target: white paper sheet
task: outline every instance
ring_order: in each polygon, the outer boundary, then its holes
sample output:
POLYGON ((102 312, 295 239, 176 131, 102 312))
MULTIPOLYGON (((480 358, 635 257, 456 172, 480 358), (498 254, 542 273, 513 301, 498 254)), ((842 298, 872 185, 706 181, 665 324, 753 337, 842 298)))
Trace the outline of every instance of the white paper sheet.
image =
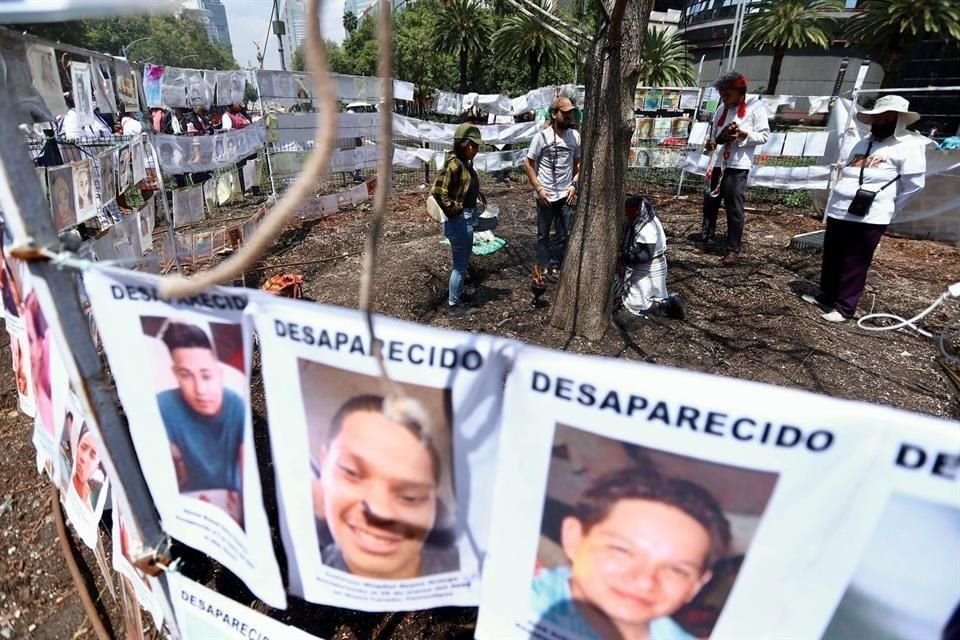
POLYGON ((817 558, 853 552, 848 542, 874 528, 853 505, 858 496, 881 490, 875 482, 878 456, 884 445, 883 421, 863 419, 863 406, 781 388, 617 360, 582 357, 526 347, 518 355, 507 385, 489 555, 484 568, 483 596, 476 635, 479 639, 543 637, 570 639, 619 637, 586 620, 570 594, 597 607, 601 616, 635 632, 675 638, 817 637, 807 630, 829 619, 829 606, 805 609, 806 618, 795 627, 783 624, 784 613, 813 588, 833 589, 848 582, 852 568, 836 568, 817 558), (700 592, 703 597, 685 610, 680 607, 700 592))
POLYGON ((822 157, 825 153, 830 134, 828 131, 816 131, 808 133, 803 151, 803 155, 809 157, 822 157))
POLYGON ((807 132, 802 131, 800 132, 787 132, 781 155, 790 157, 797 156, 802 156, 805 142, 807 136, 807 132))
POLYGON ((247 301, 244 290, 213 288, 201 295, 186 300, 160 301, 156 296, 158 278, 116 269, 98 268, 84 272, 84 284, 127 418, 139 462, 166 532, 227 566, 260 598, 275 607, 284 607, 286 602, 263 505, 248 403, 250 344, 239 323, 247 301))
POLYGON ((760 154, 772 157, 781 157, 786 137, 786 134, 782 132, 771 132, 767 142, 762 146, 760 154))
POLYGON ((692 125, 688 140, 688 145, 693 146, 701 146, 705 144, 707 134, 709 127, 709 123, 705 122, 696 122, 692 125))
POLYGON ((244 318, 255 325, 260 341, 273 455, 293 592, 313 602, 369 611, 399 611, 451 605, 468 606, 477 604, 480 560, 486 547, 491 482, 496 454, 506 342, 486 336, 445 331, 379 317, 374 321, 390 377, 403 390, 408 409, 400 415, 383 408, 383 391, 371 353, 364 319, 360 312, 256 294, 244 318))

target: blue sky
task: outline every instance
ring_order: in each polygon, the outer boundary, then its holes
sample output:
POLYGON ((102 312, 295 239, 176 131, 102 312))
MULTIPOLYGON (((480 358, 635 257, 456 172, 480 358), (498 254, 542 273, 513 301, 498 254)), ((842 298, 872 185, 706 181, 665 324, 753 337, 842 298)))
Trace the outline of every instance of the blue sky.
MULTIPOLYGON (((269 28, 272 0, 221 0, 225 7, 229 26, 234 56, 241 67, 256 65, 256 49, 252 41, 260 42, 262 48, 264 38, 269 28)), ((322 30, 325 38, 341 42, 344 36, 342 21, 344 0, 321 0, 322 30)), ((276 38, 271 36, 267 48, 264 69, 280 69, 276 38)))

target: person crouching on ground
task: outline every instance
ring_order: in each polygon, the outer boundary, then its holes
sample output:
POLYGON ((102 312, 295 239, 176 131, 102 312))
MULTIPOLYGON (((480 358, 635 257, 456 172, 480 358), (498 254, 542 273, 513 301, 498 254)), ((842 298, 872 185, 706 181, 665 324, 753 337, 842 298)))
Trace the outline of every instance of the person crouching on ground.
POLYGON ((635 196, 628 199, 626 203, 627 227, 622 246, 623 276, 619 283, 621 293, 620 298, 623 308, 618 314, 618 319, 628 319, 632 316, 660 315, 682 320, 685 314, 680 296, 668 294, 667 284, 666 235, 651 203, 646 198, 635 196))
POLYGON ((443 171, 439 174, 431 190, 431 194, 446 216, 443 226, 444 235, 451 241, 452 268, 448 289, 448 316, 461 317, 471 314, 476 310, 465 305, 464 285, 472 252, 474 231, 492 230, 496 226, 497 218, 479 218, 476 209, 480 191, 479 178, 473 166, 473 162, 482 140, 478 127, 465 122, 457 128, 454 135, 454 149, 443 171))
POLYGON ((858 112, 857 119, 871 126, 871 134, 855 145, 827 204, 827 221, 823 250, 820 289, 817 295, 802 295, 803 300, 819 306, 824 312, 821 317, 828 322, 841 323, 853 318, 865 287, 867 274, 875 251, 885 230, 908 201, 924 188, 926 166, 925 139, 906 130, 907 126, 919 120, 920 115, 909 110, 909 102, 900 96, 889 95, 878 99, 873 109, 858 112))
POLYGON ((721 145, 719 163, 713 172, 703 200, 702 251, 706 252, 713 241, 721 199, 725 207, 727 219, 727 233, 722 264, 729 267, 735 264, 741 251, 741 241, 745 222, 744 201, 748 175, 757 149, 766 143, 770 134, 767 110, 760 99, 747 100, 747 79, 740 73, 733 71, 721 76, 713 86, 719 91, 722 102, 715 113, 712 121, 711 136, 705 147, 707 151, 713 151, 721 145))
POLYGON ((572 514, 562 519, 560 544, 571 565, 542 570, 532 581, 533 605, 541 620, 589 640, 694 640, 671 616, 692 600, 712 577, 712 566, 725 555, 731 541, 730 525, 718 503, 708 491, 693 482, 660 476, 655 470, 633 465, 598 477, 579 499, 572 514))

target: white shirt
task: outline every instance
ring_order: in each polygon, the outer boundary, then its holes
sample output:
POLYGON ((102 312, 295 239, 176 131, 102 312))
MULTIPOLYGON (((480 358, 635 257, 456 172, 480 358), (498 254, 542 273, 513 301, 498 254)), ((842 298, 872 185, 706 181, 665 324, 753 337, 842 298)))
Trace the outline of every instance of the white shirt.
POLYGON ((862 139, 855 145, 827 204, 827 215, 832 218, 871 224, 890 224, 906 202, 924 188, 926 165, 925 145, 922 139, 905 132, 879 141, 872 141, 872 135, 862 139), (866 216, 858 216, 847 213, 853 198, 860 187, 878 192, 866 216), (900 179, 881 190, 882 186, 899 175, 900 179), (860 186, 860 174, 863 166, 863 187, 860 186))
POLYGON ((81 126, 80 121, 80 116, 75 108, 71 108, 67 112, 59 121, 58 126, 58 136, 65 139, 74 139, 82 137, 89 137, 108 136, 113 134, 108 127, 95 114, 91 123, 81 126))
POLYGON ((581 141, 579 132, 573 129, 568 129, 558 138, 552 126, 537 133, 531 142, 526 157, 533 162, 536 169, 539 182, 545 191, 548 202, 554 202, 566 197, 566 192, 573 182, 573 163, 581 158, 581 141))
POLYGON ((740 130, 748 133, 744 139, 737 138, 728 142, 720 147, 720 159, 724 168, 741 169, 750 169, 753 165, 753 161, 757 148, 766 143, 769 138, 770 130, 767 111, 763 102, 757 98, 746 102, 746 113, 742 119, 737 117, 738 107, 727 107, 721 104, 716 111, 713 118, 713 130, 710 138, 715 139, 722 129, 732 122, 736 122, 740 130), (726 108, 727 116, 722 125, 718 124, 723 115, 726 108))
POLYGON ((142 123, 135 119, 127 116, 124 116, 121 121, 121 131, 122 135, 127 136, 140 135, 143 131, 142 123))

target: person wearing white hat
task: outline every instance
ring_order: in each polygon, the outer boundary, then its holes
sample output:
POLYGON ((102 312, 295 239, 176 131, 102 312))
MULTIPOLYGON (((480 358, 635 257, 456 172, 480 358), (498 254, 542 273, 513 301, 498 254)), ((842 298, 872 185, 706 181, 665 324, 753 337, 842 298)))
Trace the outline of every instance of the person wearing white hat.
POLYGON ((802 295, 803 301, 820 306, 824 321, 840 323, 853 318, 864 290, 867 274, 875 251, 885 230, 905 204, 924 187, 926 166, 925 149, 926 139, 907 131, 906 127, 918 121, 921 116, 909 109, 909 102, 900 96, 889 95, 879 98, 872 109, 859 111, 856 118, 871 127, 871 133, 854 146, 827 203, 827 223, 824 242, 819 293, 815 295, 802 295))

